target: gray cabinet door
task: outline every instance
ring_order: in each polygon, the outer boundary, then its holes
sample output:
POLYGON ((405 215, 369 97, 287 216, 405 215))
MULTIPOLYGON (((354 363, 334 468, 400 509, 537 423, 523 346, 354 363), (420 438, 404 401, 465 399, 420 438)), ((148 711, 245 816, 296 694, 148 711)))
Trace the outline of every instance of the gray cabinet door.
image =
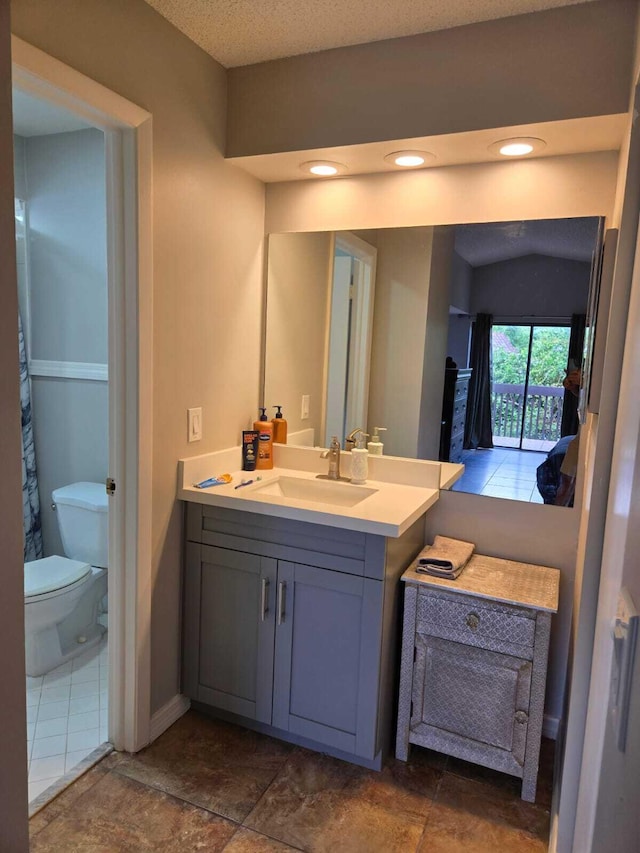
POLYGON ((372 759, 376 751, 376 730, 381 642, 380 616, 382 605, 382 584, 369 579, 299 564, 280 561, 278 565, 273 720, 274 726, 344 751, 372 759))
POLYGON ((466 760, 490 758, 494 767, 516 773, 524 765, 531 686, 532 665, 530 661, 417 633, 415 640, 415 653, 410 725, 412 741, 431 748, 441 749, 466 760))
POLYGON ((274 639, 274 612, 277 563, 272 559, 215 547, 201 546, 199 589, 199 659, 197 677, 197 699, 211 705, 267 724, 271 723, 274 639))

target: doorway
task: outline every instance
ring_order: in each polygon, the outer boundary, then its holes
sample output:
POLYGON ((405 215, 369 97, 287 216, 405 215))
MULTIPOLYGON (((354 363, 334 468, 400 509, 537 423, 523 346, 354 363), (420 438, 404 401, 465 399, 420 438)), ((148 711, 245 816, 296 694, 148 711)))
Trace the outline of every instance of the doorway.
POLYGON ((109 344, 108 351, 109 404, 108 444, 109 475, 115 482, 115 492, 109 500, 109 596, 108 628, 110 641, 108 738, 117 748, 135 752, 150 742, 150 674, 148 629, 150 610, 151 524, 150 514, 151 472, 150 442, 140 439, 151 434, 152 390, 151 165, 151 114, 14 36, 12 40, 12 81, 17 91, 67 112, 104 135, 104 151, 106 202, 106 252, 109 344))
POLYGON ((494 324, 491 333, 491 399, 493 440, 494 446, 541 452, 550 450, 560 438, 564 397, 563 381, 568 361, 571 327, 567 325, 537 325, 530 323, 514 324, 494 324))

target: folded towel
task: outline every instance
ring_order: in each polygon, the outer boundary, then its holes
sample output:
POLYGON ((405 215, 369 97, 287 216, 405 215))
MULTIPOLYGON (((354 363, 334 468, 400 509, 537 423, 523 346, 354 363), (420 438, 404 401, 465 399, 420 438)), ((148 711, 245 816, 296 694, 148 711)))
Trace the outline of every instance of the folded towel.
POLYGON ((461 573, 464 567, 460 567, 456 569, 452 570, 441 569, 441 568, 427 564, 428 565, 416 565, 416 572, 423 573, 436 577, 451 580, 455 580, 461 573))
POLYGON ((473 554, 475 544, 464 541, 440 536, 436 536, 432 545, 424 548, 420 553, 417 560, 416 571, 421 572, 448 579, 456 579, 473 554))

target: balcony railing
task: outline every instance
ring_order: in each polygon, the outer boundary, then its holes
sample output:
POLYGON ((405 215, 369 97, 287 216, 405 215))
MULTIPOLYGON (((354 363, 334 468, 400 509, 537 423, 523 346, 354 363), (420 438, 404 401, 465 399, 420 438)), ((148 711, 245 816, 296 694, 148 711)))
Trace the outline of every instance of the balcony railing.
POLYGON ((564 388, 557 387, 529 385, 525 406, 524 385, 503 384, 493 383, 491 396, 493 433, 494 438, 501 438, 519 440, 522 426, 523 407, 525 411, 524 426, 522 434, 523 439, 555 443, 561 436, 561 427, 564 393, 564 388))

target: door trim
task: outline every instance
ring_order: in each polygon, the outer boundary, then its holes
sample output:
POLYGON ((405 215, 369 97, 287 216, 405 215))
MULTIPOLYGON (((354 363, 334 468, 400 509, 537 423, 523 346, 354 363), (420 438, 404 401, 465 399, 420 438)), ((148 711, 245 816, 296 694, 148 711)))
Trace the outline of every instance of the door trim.
POLYGON ((12 35, 13 84, 21 90, 64 108, 105 133, 107 200, 107 244, 109 304, 109 405, 110 411, 109 440, 110 474, 119 485, 110 508, 109 626, 110 646, 109 691, 109 737, 117 749, 135 752, 145 746, 150 740, 150 651, 151 569, 152 403, 152 114, 20 39, 12 35))

